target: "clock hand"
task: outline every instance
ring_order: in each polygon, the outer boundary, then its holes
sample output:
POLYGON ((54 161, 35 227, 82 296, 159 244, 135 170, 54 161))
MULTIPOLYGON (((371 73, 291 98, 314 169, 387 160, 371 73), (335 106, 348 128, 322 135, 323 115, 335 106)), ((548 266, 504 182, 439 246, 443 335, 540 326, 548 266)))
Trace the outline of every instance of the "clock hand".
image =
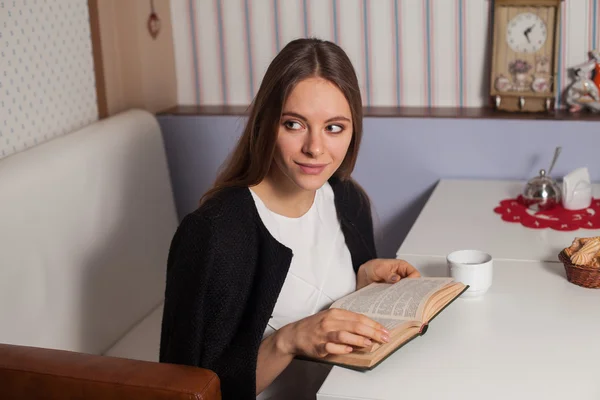
POLYGON ((529 43, 531 43, 529 36, 530 32, 531 34, 532 28, 535 26, 533 25, 531 26, 524 31, 524 34, 529 43))

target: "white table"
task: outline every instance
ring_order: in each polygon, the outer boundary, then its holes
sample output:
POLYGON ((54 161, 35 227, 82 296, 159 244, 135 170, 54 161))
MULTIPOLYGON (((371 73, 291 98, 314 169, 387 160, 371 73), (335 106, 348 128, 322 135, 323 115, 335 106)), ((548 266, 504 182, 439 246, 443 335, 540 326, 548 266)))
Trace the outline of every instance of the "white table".
MULTIPOLYGON (((493 210, 501 200, 518 196, 525 182, 443 180, 437 186, 396 255, 419 268, 424 276, 446 276, 445 255, 457 249, 479 249, 490 253, 494 258, 494 279, 492 287, 486 295, 477 299, 458 299, 434 320, 426 334, 400 349, 372 371, 358 372, 338 367, 333 368, 317 394, 317 400, 456 399, 466 400, 497 399, 600 399, 600 290, 583 288, 567 282, 563 265, 557 261, 557 253, 572 242, 574 236, 600 236, 600 230, 583 230, 567 232, 528 229, 516 223, 505 222, 493 210)), ((593 197, 600 197, 600 185, 595 184, 593 197)))
MULTIPOLYGON (((519 223, 504 222, 494 210, 501 200, 518 196, 526 182, 513 181, 441 180, 438 184, 397 253, 399 259, 408 254, 445 256, 452 251, 460 249, 476 249, 490 253, 494 259, 543 261, 558 261, 557 256, 562 249, 570 245, 575 236, 600 236, 600 230, 581 229, 577 231, 565 232, 548 229, 535 230, 524 227, 519 223)), ((600 197, 600 185, 593 184, 594 197, 600 197)))
MULTIPOLYGON (((582 288, 566 281, 563 264, 526 261, 495 260, 493 285, 483 298, 458 299, 432 321, 427 333, 400 349, 372 371, 358 372, 334 366, 318 393, 317 400, 366 399, 374 400, 401 399, 459 399, 463 400, 552 399, 600 400, 600 290, 582 288)), ((430 276, 445 274, 445 258, 430 256, 404 256, 407 260, 430 276)))

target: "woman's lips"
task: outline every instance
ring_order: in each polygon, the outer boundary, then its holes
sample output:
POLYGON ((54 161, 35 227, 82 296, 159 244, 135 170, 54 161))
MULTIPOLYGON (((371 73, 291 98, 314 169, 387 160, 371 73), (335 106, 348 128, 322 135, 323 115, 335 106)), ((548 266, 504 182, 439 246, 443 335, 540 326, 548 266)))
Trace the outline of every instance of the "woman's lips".
POLYGON ((299 163, 295 163, 299 166, 303 173, 310 175, 318 175, 323 172, 324 169, 326 168, 327 164, 317 164, 299 163))

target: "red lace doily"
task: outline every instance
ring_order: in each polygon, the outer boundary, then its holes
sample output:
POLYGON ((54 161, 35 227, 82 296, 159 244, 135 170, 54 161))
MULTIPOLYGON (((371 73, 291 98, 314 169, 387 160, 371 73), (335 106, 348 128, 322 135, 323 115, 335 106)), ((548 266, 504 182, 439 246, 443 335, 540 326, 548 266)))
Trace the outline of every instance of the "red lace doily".
POLYGON ((586 229, 600 229, 600 199, 594 198, 589 208, 581 210, 572 211, 564 209, 560 204, 549 210, 535 212, 529 209, 522 204, 519 196, 518 198, 502 200, 499 205, 493 211, 501 215, 502 220, 509 222, 521 223, 523 226, 534 229, 540 229, 549 228, 561 231, 572 231, 583 228, 586 229))

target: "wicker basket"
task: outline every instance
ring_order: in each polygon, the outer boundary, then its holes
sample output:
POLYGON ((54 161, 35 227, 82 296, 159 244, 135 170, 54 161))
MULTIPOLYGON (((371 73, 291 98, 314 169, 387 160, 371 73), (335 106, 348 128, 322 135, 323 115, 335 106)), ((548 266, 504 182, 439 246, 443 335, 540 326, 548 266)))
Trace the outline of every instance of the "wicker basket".
POLYGON ((572 263, 568 255, 567 255, 564 250, 559 253, 558 258, 564 265, 568 281, 577 285, 588 288, 600 288, 600 268, 577 265, 572 263))

